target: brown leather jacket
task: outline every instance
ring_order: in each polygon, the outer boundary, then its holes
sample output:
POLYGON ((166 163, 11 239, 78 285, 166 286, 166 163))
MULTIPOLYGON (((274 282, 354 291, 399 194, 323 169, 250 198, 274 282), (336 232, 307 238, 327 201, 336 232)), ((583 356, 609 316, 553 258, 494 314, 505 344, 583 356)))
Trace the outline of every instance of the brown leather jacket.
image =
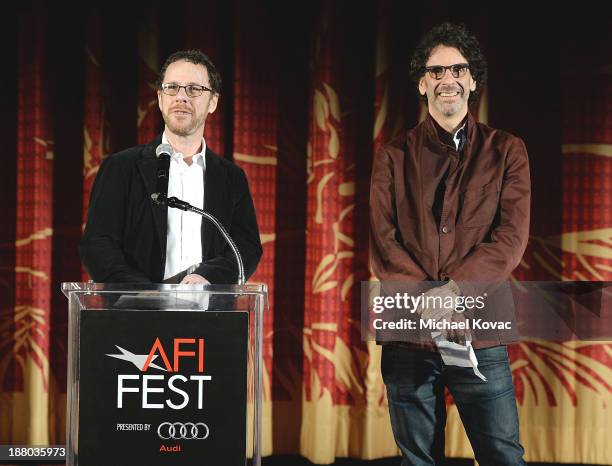
MULTIPOLYGON (((530 181, 528 155, 524 144, 520 138, 477 122, 468 114, 467 127, 467 142, 462 156, 453 147, 441 141, 436 124, 430 116, 417 126, 383 146, 376 156, 373 165, 370 196, 371 247, 373 271, 380 281, 417 281, 454 279, 464 292, 473 292, 470 282, 504 282, 520 261, 528 240, 530 212, 530 181)), ((475 342, 474 347, 493 346, 501 341, 475 342)))

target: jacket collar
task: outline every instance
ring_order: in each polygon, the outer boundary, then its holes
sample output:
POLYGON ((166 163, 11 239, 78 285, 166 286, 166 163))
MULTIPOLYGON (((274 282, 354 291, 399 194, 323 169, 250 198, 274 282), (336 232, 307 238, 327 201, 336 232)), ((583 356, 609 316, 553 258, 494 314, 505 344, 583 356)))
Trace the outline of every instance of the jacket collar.
MULTIPOLYGON (((205 157, 206 163, 204 190, 204 210, 212 215, 225 225, 229 224, 224 219, 224 215, 231 210, 226 207, 231 201, 226 191, 227 181, 227 170, 223 165, 220 158, 207 145, 205 157)), ((202 234, 203 254, 210 250, 212 238, 214 237, 213 231, 216 228, 209 223, 202 229, 202 234)), ((209 221, 203 218, 204 223, 209 221)))
MULTIPOLYGON (((438 132, 437 124, 429 113, 423 122, 422 126, 425 136, 425 142, 433 151, 441 155, 453 154, 457 154, 456 150, 454 150, 454 145, 450 146, 441 141, 438 132)), ((477 132, 476 128, 477 124, 471 113, 468 110, 466 125, 466 129, 467 141, 463 153, 467 155, 471 153, 471 149, 475 140, 477 132)))
MULTIPOLYGON (((143 147, 140 158, 137 162, 137 166, 147 193, 147 196, 150 200, 149 206, 152 211, 156 232, 159 239, 161 250, 161 256, 165 257, 167 229, 167 206, 160 206, 154 203, 150 196, 157 191, 157 174, 158 166, 155 151, 157 147, 161 142, 162 137, 160 133, 155 139, 143 147)), ((163 279, 163 269, 157 272, 163 279)), ((162 267, 164 267, 165 261, 162 267)))

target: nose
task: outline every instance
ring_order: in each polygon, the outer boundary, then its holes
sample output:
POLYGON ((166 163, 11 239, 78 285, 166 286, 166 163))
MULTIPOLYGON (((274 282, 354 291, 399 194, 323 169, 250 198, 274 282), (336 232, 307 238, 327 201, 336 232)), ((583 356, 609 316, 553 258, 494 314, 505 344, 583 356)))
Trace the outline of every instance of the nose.
POLYGON ((175 96, 175 100, 180 101, 188 101, 189 98, 186 92, 186 87, 184 86, 180 86, 177 95, 175 96))
POLYGON ((455 78, 453 77, 451 72, 450 69, 446 69, 445 68, 444 73, 441 79, 441 83, 453 83, 455 82, 455 78))

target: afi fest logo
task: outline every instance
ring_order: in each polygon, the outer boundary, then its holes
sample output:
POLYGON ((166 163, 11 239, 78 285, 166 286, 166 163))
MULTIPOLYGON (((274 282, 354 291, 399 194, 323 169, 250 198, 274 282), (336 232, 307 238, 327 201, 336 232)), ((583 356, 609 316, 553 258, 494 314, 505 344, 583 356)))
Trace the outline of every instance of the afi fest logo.
POLYGON ((121 409, 124 405, 124 399, 132 399, 127 394, 139 394, 142 409, 164 409, 166 406, 174 410, 181 410, 190 404, 190 395, 197 386, 197 410, 203 410, 203 391, 204 383, 212 380, 211 375, 204 375, 204 339, 186 338, 174 338, 172 350, 172 364, 158 336, 147 354, 135 354, 119 346, 115 345, 121 354, 107 354, 107 356, 130 362, 136 366, 142 374, 117 374, 117 408, 121 409), (195 360, 198 373, 187 376, 181 374, 181 362, 187 359, 195 360), (165 374, 149 374, 150 370, 166 372, 169 376, 165 374))

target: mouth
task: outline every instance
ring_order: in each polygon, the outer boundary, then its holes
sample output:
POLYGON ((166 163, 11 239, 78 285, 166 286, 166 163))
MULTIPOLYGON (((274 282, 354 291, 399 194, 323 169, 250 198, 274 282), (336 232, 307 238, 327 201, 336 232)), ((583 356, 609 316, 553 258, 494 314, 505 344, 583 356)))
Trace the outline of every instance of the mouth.
POLYGON ((464 91, 463 87, 458 83, 453 84, 455 85, 440 85, 435 91, 437 97, 443 101, 453 101, 458 98, 462 96, 464 91))
POLYGON ((191 115, 191 112, 190 112, 186 110, 176 109, 178 110, 173 110, 172 113, 179 116, 186 116, 191 115))
POLYGON ((444 98, 452 98, 456 97, 460 95, 460 91, 456 90, 454 91, 442 91, 438 93, 438 96, 444 98))

